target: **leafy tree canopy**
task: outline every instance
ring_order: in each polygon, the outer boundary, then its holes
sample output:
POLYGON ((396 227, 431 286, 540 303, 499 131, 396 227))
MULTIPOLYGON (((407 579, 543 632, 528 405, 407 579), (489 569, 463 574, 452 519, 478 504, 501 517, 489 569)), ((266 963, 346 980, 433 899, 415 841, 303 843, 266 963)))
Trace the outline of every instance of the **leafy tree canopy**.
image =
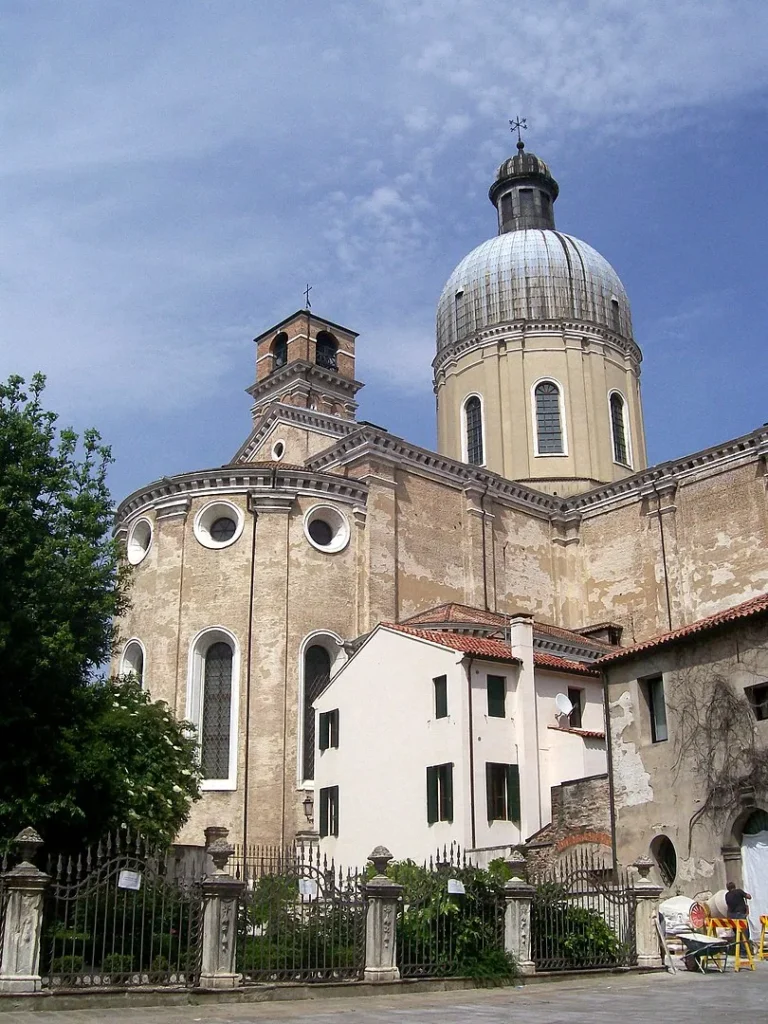
POLYGON ((0 841, 9 839, 24 826, 34 824, 50 847, 75 845, 100 838, 105 830, 129 822, 158 838, 171 836, 186 820, 190 801, 200 795, 194 744, 185 723, 178 723, 164 704, 152 702, 136 683, 103 682, 98 675, 111 654, 115 638, 113 619, 127 607, 128 574, 111 533, 113 510, 105 476, 112 455, 95 430, 86 431, 81 439, 70 430, 57 430, 55 414, 42 408, 44 377, 35 374, 28 386, 16 375, 0 386, 0 841))

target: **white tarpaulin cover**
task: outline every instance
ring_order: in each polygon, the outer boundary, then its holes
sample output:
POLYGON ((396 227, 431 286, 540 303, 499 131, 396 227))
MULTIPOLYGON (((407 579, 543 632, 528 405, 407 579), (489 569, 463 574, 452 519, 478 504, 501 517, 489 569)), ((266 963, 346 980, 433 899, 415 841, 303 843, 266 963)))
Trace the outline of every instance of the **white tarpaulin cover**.
POLYGON ((744 889, 753 896, 749 906, 750 911, 749 922, 751 936, 755 941, 759 941, 760 927, 759 916, 768 914, 768 830, 752 835, 743 835, 741 849, 743 870, 744 889))
POLYGON ((690 909, 694 901, 686 896, 675 896, 660 903, 659 909, 664 921, 665 934, 670 935, 690 931, 691 927, 690 915, 690 909))

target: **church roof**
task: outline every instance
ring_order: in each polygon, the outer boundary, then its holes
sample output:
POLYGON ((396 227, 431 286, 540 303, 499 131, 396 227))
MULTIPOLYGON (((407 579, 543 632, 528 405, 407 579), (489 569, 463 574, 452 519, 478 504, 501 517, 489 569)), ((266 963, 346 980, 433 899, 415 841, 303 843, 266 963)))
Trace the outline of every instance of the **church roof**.
MULTIPOLYGON (((503 640, 455 633, 441 630, 422 629, 401 624, 381 623, 382 627, 428 641, 444 647, 489 660, 501 661, 516 664, 521 660, 513 654, 510 645, 503 640)), ((600 673, 589 663, 574 661, 542 652, 534 651, 534 664, 541 667, 575 674, 596 676, 600 673)))
POLYGON ((713 631, 729 623, 768 614, 768 594, 764 594, 728 609, 679 628, 603 656, 596 664, 601 666, 625 660, 638 654, 652 651, 666 647, 687 639, 698 634, 713 631))

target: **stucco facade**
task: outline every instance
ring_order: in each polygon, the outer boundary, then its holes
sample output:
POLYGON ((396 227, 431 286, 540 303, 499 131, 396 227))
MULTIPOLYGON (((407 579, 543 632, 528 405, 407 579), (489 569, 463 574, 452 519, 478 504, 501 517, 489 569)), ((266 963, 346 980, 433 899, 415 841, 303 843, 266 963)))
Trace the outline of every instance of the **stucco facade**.
MULTIPOLYGON (((768 585, 768 510, 766 506, 768 428, 658 467, 644 468, 643 424, 638 386, 639 358, 626 297, 606 261, 589 263, 581 242, 584 265, 553 257, 539 268, 536 288, 521 288, 523 268, 514 262, 499 269, 499 298, 477 307, 478 322, 459 336, 448 321, 438 325, 439 452, 426 450, 373 425, 356 421, 355 332, 302 309, 257 337, 251 430, 225 466, 156 480, 127 497, 117 509, 117 530, 133 566, 132 606, 120 620, 115 671, 134 665, 126 648, 132 639, 142 646, 144 683, 182 717, 205 718, 204 666, 211 646, 227 647, 230 722, 218 721, 215 741, 231 745, 227 778, 211 780, 181 839, 197 843, 203 827, 213 822, 230 827, 233 840, 286 842, 307 825, 301 802, 314 787, 303 766, 307 724, 305 662, 311 646, 323 647, 334 672, 344 663, 346 644, 382 622, 398 622, 443 602, 457 602, 509 616, 522 613, 570 630, 612 621, 630 643, 689 622, 762 592, 768 585), (469 463, 462 445, 462 403, 470 391, 481 392, 481 439, 488 456, 485 465, 469 463), (627 465, 616 464, 610 395, 620 389, 625 397, 627 465), (530 390, 544 376, 564 384, 564 414, 558 421, 555 406, 537 408, 530 390), (555 418, 549 441, 567 444, 567 453, 540 459, 531 454, 546 414, 555 418), (560 275, 558 287, 547 289, 547 273, 560 275)), ((500 180, 518 186, 514 165, 500 180)), ((503 230, 515 234, 515 211, 503 230)), ((529 164, 519 186, 527 189, 529 164)))
POLYGON ((315 826, 324 790, 338 786, 338 824, 336 836, 320 825, 321 852, 341 864, 361 864, 376 842, 385 842, 395 856, 426 860, 454 842, 480 862, 503 856, 551 818, 550 791, 564 780, 606 771, 602 689, 597 673, 567 671, 568 661, 556 669, 534 665, 532 620, 522 615, 512 620, 509 643, 480 641, 445 633, 378 626, 315 702, 317 714, 338 713, 338 742, 317 752, 316 773, 315 826), (519 817, 515 820, 489 818, 486 764, 516 766, 519 783, 519 817), (439 765, 451 766, 452 804, 448 817, 428 822, 427 768, 439 765), (582 728, 570 729, 555 705, 555 695, 567 693, 569 688, 580 691, 582 728), (488 676, 504 680, 505 700, 497 715, 490 714, 488 676), (434 679, 445 676, 445 716, 435 706, 434 679), (497 658, 467 651, 498 646, 497 658), (446 639, 467 649, 446 648, 446 639))
POLYGON ((610 726, 610 754, 614 832, 618 861, 626 866, 642 855, 655 860, 654 878, 672 894, 679 890, 687 895, 721 890, 729 880, 742 885, 741 844, 747 822, 768 824, 768 599, 764 596, 737 607, 731 614, 721 614, 628 652, 606 657, 604 666, 610 726), (658 727, 660 712, 664 720, 661 732, 658 727))

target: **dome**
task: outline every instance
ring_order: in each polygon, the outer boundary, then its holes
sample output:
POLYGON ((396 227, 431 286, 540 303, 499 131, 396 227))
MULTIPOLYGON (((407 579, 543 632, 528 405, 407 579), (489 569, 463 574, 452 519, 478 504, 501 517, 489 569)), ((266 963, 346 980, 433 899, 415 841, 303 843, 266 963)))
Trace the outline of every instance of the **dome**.
POLYGON ((488 328, 517 321, 573 321, 595 324, 631 340, 632 332, 630 308, 624 288, 615 270, 596 250, 581 240, 552 229, 524 229, 505 232, 481 244, 463 259, 452 273, 441 294, 437 314, 437 352, 488 328))

